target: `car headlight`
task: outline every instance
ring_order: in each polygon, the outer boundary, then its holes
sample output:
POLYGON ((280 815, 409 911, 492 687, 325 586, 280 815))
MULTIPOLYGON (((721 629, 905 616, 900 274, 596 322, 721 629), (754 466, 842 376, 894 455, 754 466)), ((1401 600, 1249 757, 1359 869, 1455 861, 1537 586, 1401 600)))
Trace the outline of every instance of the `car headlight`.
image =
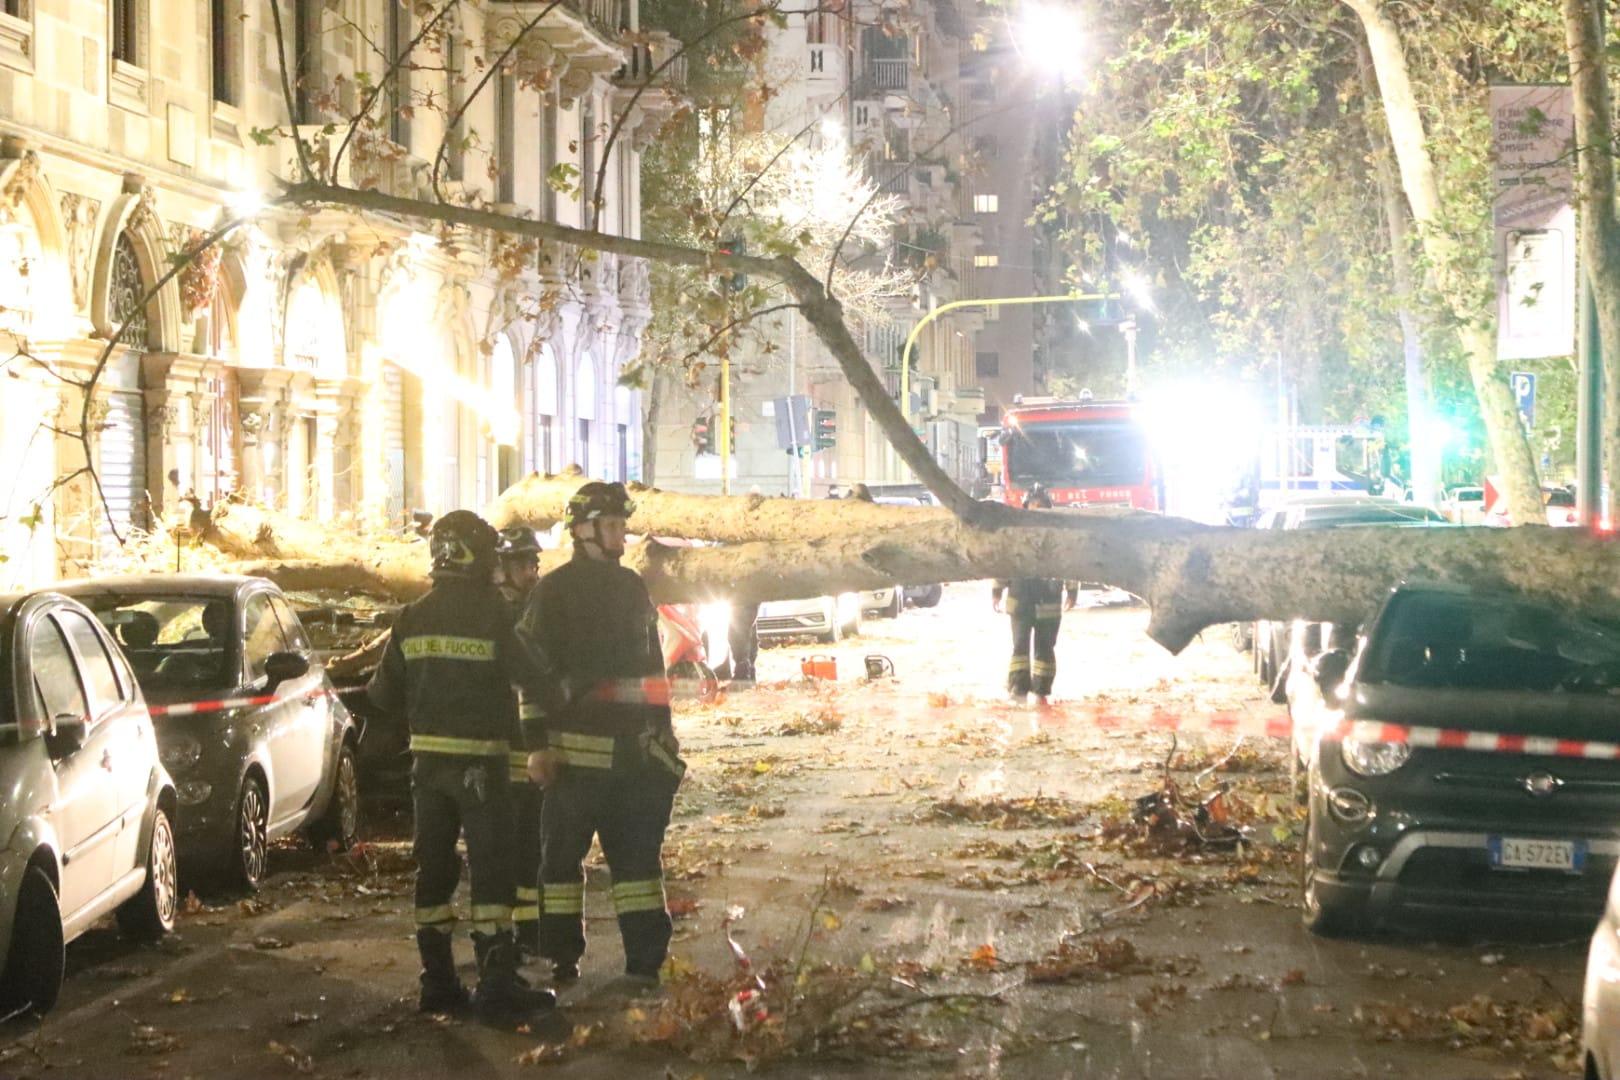
POLYGON ((1391 742, 1345 738, 1342 743, 1341 753, 1344 763, 1352 772, 1365 777, 1372 777, 1386 775, 1400 768, 1410 757, 1410 746, 1404 742, 1391 742))
POLYGON ((182 734, 164 739, 160 745, 160 760, 165 767, 172 772, 189 769, 200 760, 202 749, 200 741, 191 735, 182 734))

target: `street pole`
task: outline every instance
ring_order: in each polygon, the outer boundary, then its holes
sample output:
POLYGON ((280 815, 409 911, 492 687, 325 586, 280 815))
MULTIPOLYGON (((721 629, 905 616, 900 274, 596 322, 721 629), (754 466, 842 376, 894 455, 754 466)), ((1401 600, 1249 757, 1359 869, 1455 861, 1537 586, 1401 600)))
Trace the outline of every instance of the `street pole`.
MULTIPOLYGON (((1101 301, 1120 299, 1120 293, 1086 293, 1082 294, 990 298, 950 301, 927 312, 912 328, 903 346, 900 385, 900 407, 905 420, 910 424, 909 396, 911 356, 922 329, 937 317, 953 310, 969 307, 991 307, 1017 305, 1101 301)), ((1130 364, 1134 375, 1134 332, 1130 336, 1130 364)), ((1134 318, 1130 322, 1134 328, 1134 318)))
MULTIPOLYGON (((1603 360, 1593 285, 1590 277, 1589 260, 1583 260, 1579 280, 1578 333, 1577 352, 1576 515, 1580 527, 1592 528, 1605 516, 1605 492, 1618 478, 1609 477, 1609 486, 1603 483, 1603 360)), ((1595 4, 1598 41, 1602 45, 1606 39, 1606 3, 1595 4)))
POLYGON ((730 495, 730 482, 729 469, 731 454, 730 433, 731 402, 729 356, 729 351, 722 353, 721 362, 719 436, 721 478, 721 495, 730 495))
POLYGON ((799 434, 796 428, 795 398, 796 392, 796 333, 795 312, 791 309, 786 313, 787 331, 787 387, 786 404, 788 412, 788 421, 790 452, 789 462, 788 495, 794 498, 799 497, 802 484, 801 456, 799 452, 799 434))

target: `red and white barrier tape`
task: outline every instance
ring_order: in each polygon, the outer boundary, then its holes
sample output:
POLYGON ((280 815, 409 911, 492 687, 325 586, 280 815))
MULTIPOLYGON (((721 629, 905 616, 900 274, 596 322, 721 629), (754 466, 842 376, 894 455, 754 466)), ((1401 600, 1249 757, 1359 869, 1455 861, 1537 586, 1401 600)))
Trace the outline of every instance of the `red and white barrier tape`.
MULTIPOLYGON (((243 708, 257 707, 283 700, 291 701, 299 698, 279 699, 274 693, 254 696, 148 706, 148 711, 153 717, 194 715, 243 708)), ((317 700, 329 693, 325 688, 311 691, 300 697, 305 701, 317 700)))
POLYGON ((1599 741, 1562 739, 1554 737, 1387 724, 1371 721, 1347 721, 1337 726, 1335 734, 1359 740, 1404 743, 1418 748, 1457 749, 1481 752, 1514 753, 1536 756, 1613 760, 1620 759, 1620 744, 1599 741))

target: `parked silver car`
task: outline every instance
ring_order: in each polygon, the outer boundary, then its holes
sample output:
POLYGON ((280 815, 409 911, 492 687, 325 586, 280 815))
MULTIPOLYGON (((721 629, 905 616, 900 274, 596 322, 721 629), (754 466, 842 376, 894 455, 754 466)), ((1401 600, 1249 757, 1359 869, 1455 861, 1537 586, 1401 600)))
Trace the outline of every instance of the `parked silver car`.
POLYGON ((182 813, 178 833, 182 869, 247 889, 255 888, 266 873, 270 842, 301 829, 313 844, 352 845, 359 827, 358 726, 319 664, 301 622, 277 586, 263 578, 227 575, 146 575, 103 579, 63 586, 63 591, 82 601, 119 640, 153 709, 163 763, 175 777, 182 813))
POLYGON ((43 1013, 55 1004, 63 978, 66 944, 111 912, 126 935, 146 939, 159 937, 173 928, 178 894, 174 821, 178 795, 160 760, 152 722, 133 671, 116 644, 84 607, 58 593, 0 596, 0 793, 0 1017, 23 1009, 43 1013))

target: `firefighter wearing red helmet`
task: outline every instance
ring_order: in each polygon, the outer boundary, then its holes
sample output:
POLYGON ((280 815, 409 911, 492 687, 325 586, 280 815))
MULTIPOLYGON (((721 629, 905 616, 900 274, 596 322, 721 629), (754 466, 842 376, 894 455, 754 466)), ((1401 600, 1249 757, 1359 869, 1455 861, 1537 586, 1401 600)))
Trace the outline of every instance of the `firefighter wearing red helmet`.
MULTIPOLYGON (((1078 594, 1078 583, 1054 579, 1027 578, 994 581, 991 600, 996 611, 1007 611, 1012 633, 1012 654, 1009 662, 1007 686, 1010 697, 1018 704, 1024 704, 1032 692, 1039 707, 1047 706, 1057 671, 1055 650, 1063 612, 1073 608, 1078 594)), ((1024 509, 1052 509, 1052 501, 1044 487, 1036 483, 1023 501, 1024 509)))
POLYGON ((400 611, 382 662, 368 687, 370 699, 384 712, 406 718, 410 732, 414 828, 416 939, 422 963, 419 1008, 426 1012, 452 1012, 469 1001, 455 971, 452 942, 456 919, 452 903, 462 868, 457 841, 464 837, 471 883, 471 929, 479 975, 473 1001, 485 1019, 501 1020, 555 1005, 554 994, 526 989, 519 979, 512 927, 513 889, 509 860, 512 841, 507 756, 514 714, 513 685, 541 694, 552 681, 543 658, 515 633, 512 616, 492 581, 497 540, 495 529, 474 513, 458 510, 439 518, 430 532, 432 590, 400 611))
POLYGON ((625 951, 625 976, 634 985, 655 985, 672 935, 661 869, 661 849, 676 790, 685 769, 673 733, 654 609, 640 576, 620 564, 632 502, 622 483, 589 482, 570 499, 564 519, 575 545, 571 560, 541 579, 520 626, 555 666, 568 691, 569 707, 544 721, 544 750, 530 757, 531 771, 546 789, 542 814, 541 953, 552 962, 557 982, 575 979, 585 947, 583 861, 595 837, 599 838, 612 877, 612 896, 625 951))

